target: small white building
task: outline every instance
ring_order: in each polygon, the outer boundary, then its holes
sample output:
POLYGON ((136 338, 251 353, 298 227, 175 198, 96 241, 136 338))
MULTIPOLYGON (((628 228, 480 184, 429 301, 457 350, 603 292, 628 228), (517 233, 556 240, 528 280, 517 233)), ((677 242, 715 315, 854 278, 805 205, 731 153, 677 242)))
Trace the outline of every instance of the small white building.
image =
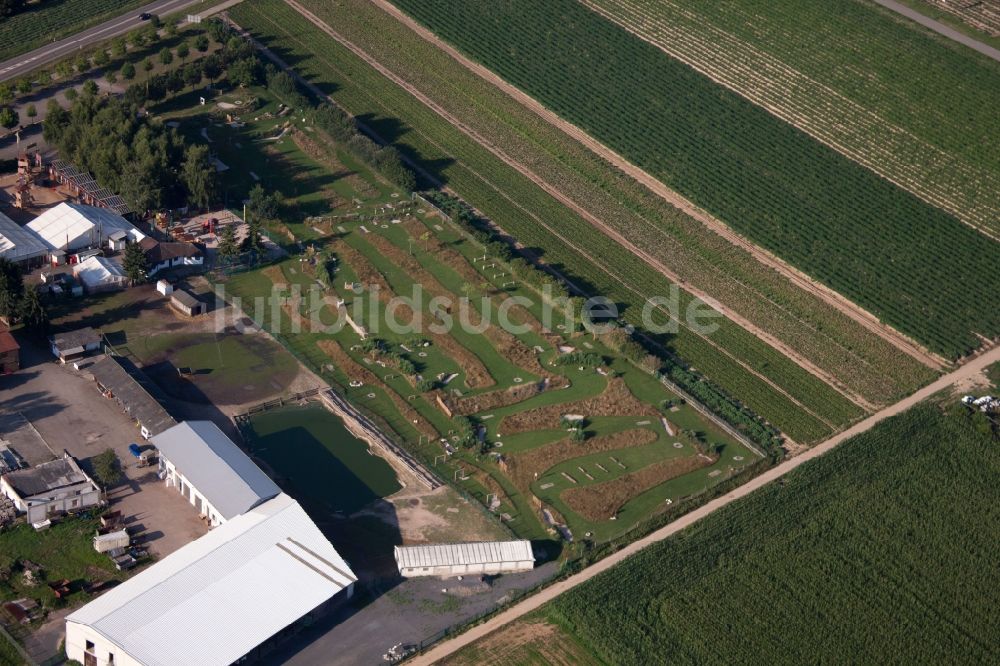
POLYGON ((435 576, 446 577, 459 575, 498 574, 532 570, 534 566, 534 557, 530 541, 475 542, 410 546, 398 546, 393 549, 400 575, 404 577, 435 576))
POLYGON ((123 289, 128 286, 128 280, 121 265, 112 259, 100 256, 91 256, 73 267, 73 274, 83 285, 88 293, 97 293, 119 289, 123 289))
POLYGON ((258 655, 263 644, 300 619, 351 596, 357 577, 295 500, 282 493, 195 540, 69 615, 66 620, 66 656, 76 662, 96 666, 227 666, 258 655))
POLYGON ((36 466, 7 473, 0 477, 0 492, 13 502, 18 511, 27 514, 28 523, 38 523, 55 516, 83 510, 101 504, 101 492, 99 486, 84 472, 67 452, 63 458, 36 466))
POLYGON ((169 486, 174 487, 214 526, 218 526, 279 494, 280 488, 228 437, 211 421, 185 421, 151 438, 151 442, 159 452, 159 475, 169 486))

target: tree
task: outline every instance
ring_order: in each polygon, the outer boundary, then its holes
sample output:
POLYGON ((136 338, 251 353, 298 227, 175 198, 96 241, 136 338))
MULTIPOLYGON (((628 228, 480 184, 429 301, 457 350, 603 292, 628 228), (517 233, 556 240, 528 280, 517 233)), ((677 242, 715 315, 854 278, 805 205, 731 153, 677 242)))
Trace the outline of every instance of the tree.
POLYGON ((122 65, 120 72, 121 77, 127 81, 129 81, 135 78, 136 72, 135 66, 131 62, 127 62, 122 65))
POLYGON ((123 270, 131 285, 139 284, 146 281, 149 267, 147 257, 138 242, 127 242, 123 255, 122 266, 123 270))
POLYGON ((18 266, 6 258, 0 257, 0 317, 10 320, 17 315, 17 309, 23 296, 24 288, 22 275, 18 266))
POLYGON ((196 36, 194 43, 195 49, 202 53, 207 52, 210 44, 209 40, 207 36, 203 34, 196 36))
POLYGON ((199 144, 190 146, 186 149, 180 176, 187 192, 189 201, 200 207, 207 207, 216 195, 217 189, 217 172, 214 164, 210 157, 208 146, 199 144))
POLYGON ((67 60, 63 60, 56 64, 55 69, 56 74, 58 78, 65 78, 73 74, 73 68, 71 63, 67 60))
POLYGON ((260 78, 260 64, 258 59, 254 57, 247 57, 231 63, 227 72, 230 82, 234 85, 242 87, 249 87, 259 82, 260 78))
POLYGON ((101 67, 108 64, 110 60, 108 53, 104 48, 99 48, 95 53, 93 57, 93 62, 95 66, 101 67))
POLYGON ((76 88, 67 88, 64 94, 67 100, 72 103, 78 98, 79 94, 76 88))
POLYGON ((218 255, 221 262, 226 265, 232 264, 238 259, 239 253, 239 248, 236 241, 235 226, 231 224, 224 227, 219 235, 218 255))
POLYGON ((252 263, 256 263, 265 255, 265 251, 262 234, 260 220, 249 220, 247 224, 248 227, 247 236, 244 240, 241 249, 246 252, 250 253, 252 263))
POLYGON ((275 220, 278 216, 280 205, 280 196, 277 192, 267 193, 259 183, 252 187, 249 192, 247 208, 252 217, 260 218, 266 220, 275 220))
POLYGON ((128 35, 128 40, 131 45, 136 48, 142 48, 147 42, 147 35, 141 30, 136 30, 128 35))
POLYGON ((106 82, 112 87, 117 81, 117 76, 115 72, 109 69, 104 76, 106 82))
POLYGON ((164 31, 166 36, 171 38, 176 36, 178 32, 178 19, 173 18, 166 20, 164 27, 164 31))
POLYGON ((190 54, 190 50, 187 42, 181 42, 177 47, 176 51, 177 55, 183 63, 190 54))
POLYGON ((33 104, 28 104, 25 110, 27 117, 33 122, 37 115, 37 111, 36 106, 32 103, 33 104))
POLYGON ((30 288, 25 290, 19 305, 19 315, 22 322, 27 329, 39 336, 44 336, 47 331, 49 323, 48 314, 42 303, 37 290, 33 288, 30 288))
POLYGON ((25 94, 30 92, 33 88, 33 83, 30 77, 23 77, 17 80, 16 87, 19 93, 25 94))
POLYGON ((183 70, 183 79, 186 85, 193 87, 199 85, 203 77, 203 72, 202 68, 198 62, 192 62, 185 66, 183 70))
POLYGON ((111 45, 111 52, 113 57, 118 58, 124 57, 127 51, 127 45, 124 38, 116 38, 111 45))
POLYGON ((204 76, 214 83, 222 73, 222 63, 220 58, 215 54, 211 54, 202 59, 202 69, 204 76))
POLYGON ((142 61, 142 68, 148 75, 154 67, 154 65, 150 59, 147 58, 142 61))
POLYGON ((173 61, 173 54, 169 47, 163 47, 160 51, 158 56, 161 64, 165 65, 170 65, 173 61))
POLYGON ((96 82, 92 79, 88 79, 82 86, 83 93, 88 96, 95 96, 99 92, 99 88, 96 82))
POLYGON ((90 59, 85 55, 81 55, 74 61, 74 67, 78 73, 83 73, 90 70, 91 66, 90 59))
POLYGON ((0 105, 5 105, 10 103, 13 101, 14 95, 12 90, 9 85, 5 84, 0 84, 0 105))
POLYGON ((93 467, 94 474, 98 481, 106 488, 110 487, 120 481, 123 476, 120 461, 113 449, 109 448, 103 452, 93 457, 91 462, 93 467))
POLYGON ((17 126, 19 122, 19 118, 17 113, 12 107, 2 107, 0 110, 0 126, 8 129, 17 126))

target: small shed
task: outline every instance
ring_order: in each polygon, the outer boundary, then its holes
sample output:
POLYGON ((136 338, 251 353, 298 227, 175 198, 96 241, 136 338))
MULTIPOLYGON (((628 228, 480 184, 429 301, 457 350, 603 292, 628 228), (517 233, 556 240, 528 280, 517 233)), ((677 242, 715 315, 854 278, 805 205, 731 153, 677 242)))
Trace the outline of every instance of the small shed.
POLYGON ((534 557, 530 540, 495 542, 474 542, 394 547, 394 553, 400 575, 404 577, 435 576, 443 577, 474 574, 498 574, 532 570, 534 566, 534 557))
POLYGON ((92 352, 100 349, 102 339, 100 334, 91 327, 85 327, 77 330, 56 334, 50 337, 51 352, 63 363, 81 358, 92 352))
POLYGON ((127 232, 123 230, 119 230, 110 234, 108 238, 109 247, 115 251, 120 251, 124 250, 130 238, 127 232))
POLYGON ((172 292, 171 299, 171 305, 180 312, 190 317, 194 317, 207 311, 205 304, 192 294, 182 289, 176 289, 172 292))
POLYGON ((20 368, 20 364, 19 345, 16 340, 8 330, 0 328, 0 374, 7 374, 15 372, 20 368))
POLYGON ((94 549, 98 552, 104 553, 119 548, 127 548, 130 544, 130 537, 127 531, 123 529, 117 531, 96 535, 93 540, 94 549))
POLYGON ((174 289, 173 285, 167 281, 162 279, 157 281, 156 286, 157 292, 165 296, 169 296, 173 293, 174 289))

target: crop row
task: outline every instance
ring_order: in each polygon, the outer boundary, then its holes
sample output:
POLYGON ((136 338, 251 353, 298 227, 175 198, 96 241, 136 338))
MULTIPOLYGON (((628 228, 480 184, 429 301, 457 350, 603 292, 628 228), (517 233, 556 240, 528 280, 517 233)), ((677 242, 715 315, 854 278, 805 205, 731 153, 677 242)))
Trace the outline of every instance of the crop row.
POLYGON ((534 3, 524 0, 497 3, 457 0, 397 0, 397 4, 473 57, 750 238, 942 354, 956 358, 981 345, 977 333, 991 338, 1000 334, 1000 312, 980 296, 1000 290, 1000 245, 831 149, 572 0, 534 3))
POLYGON ((742 250, 656 196, 489 83, 470 72, 452 58, 364 0, 349 0, 335 5, 315 1, 303 3, 330 25, 337 26, 356 44, 502 150, 569 196, 573 201, 661 262, 684 280, 775 337, 873 403, 890 400, 927 380, 932 374, 920 364, 818 298, 792 284, 742 250))
POLYGON ((631 32, 656 45, 668 53, 877 173, 899 184, 926 201, 951 213, 973 226, 1000 235, 1000 222, 994 213, 1000 206, 1000 175, 964 161, 961 157, 945 151, 898 126, 888 123, 875 113, 777 59, 713 26, 694 11, 666 0, 650 4, 627 0, 586 0, 586 4, 631 32))
POLYGON ((944 415, 936 405, 921 405, 844 444, 839 449, 789 474, 784 485, 773 484, 714 514, 688 531, 655 545, 553 601, 546 614, 607 663, 625 664, 670 663, 800 663, 816 661, 817 654, 834 663, 853 661, 927 663, 979 663, 990 658, 1000 640, 1000 626, 995 620, 996 588, 983 585, 982 571, 992 568, 999 534, 991 471, 1000 460, 987 428, 979 432, 965 414, 944 415))
MULTIPOLYGON (((599 293, 628 306, 624 317, 638 323, 641 305, 649 295, 668 293, 669 283, 659 274, 633 259, 622 247, 598 233, 531 182, 377 72, 281 2, 270 0, 235 8, 234 19, 279 52, 295 60, 297 69, 319 86, 329 90, 338 103, 365 120, 382 135, 397 139, 397 146, 435 174, 527 247, 538 249, 547 262, 583 282, 592 293, 599 293), (566 240, 572 237, 574 248, 566 240)), ((826 420, 839 426, 846 421, 842 413, 852 408, 843 397, 748 334, 741 348, 722 349, 683 326, 668 343, 676 353, 797 441, 814 441, 830 431, 830 427, 810 412, 831 415, 826 420), (747 369, 753 367, 777 385, 802 384, 794 393, 806 409, 747 369), (744 358, 747 368, 734 360, 744 358)), ((734 326, 729 321, 721 320, 722 327, 734 326)))

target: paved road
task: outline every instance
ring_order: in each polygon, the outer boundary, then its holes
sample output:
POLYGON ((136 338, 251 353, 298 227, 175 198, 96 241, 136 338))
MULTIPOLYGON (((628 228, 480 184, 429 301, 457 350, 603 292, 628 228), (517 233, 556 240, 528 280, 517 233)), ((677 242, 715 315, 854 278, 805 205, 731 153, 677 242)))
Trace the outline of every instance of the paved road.
POLYGON ((870 429, 882 421, 914 406, 918 403, 977 374, 990 365, 1000 362, 1000 347, 996 347, 906 398, 882 410, 798 456, 765 472, 747 483, 697 509, 574 575, 547 588, 510 608, 491 619, 444 643, 407 663, 415 666, 432 664, 511 622, 537 609, 547 602, 596 576, 638 552, 677 533, 725 506, 782 477, 804 463, 828 452, 843 442, 870 429))
POLYGON ((948 38, 971 48, 995 60, 1000 62, 1000 50, 992 47, 950 27, 893 0, 873 0, 878 4, 922 25, 948 38))
POLYGON ((144 24, 138 17, 141 13, 146 12, 162 16, 182 9, 197 2, 199 0, 158 0, 130 12, 125 16, 121 16, 57 42, 39 48, 26 54, 18 56, 0 64, 0 81, 16 78, 54 61, 76 52, 94 43, 120 35, 144 24))

